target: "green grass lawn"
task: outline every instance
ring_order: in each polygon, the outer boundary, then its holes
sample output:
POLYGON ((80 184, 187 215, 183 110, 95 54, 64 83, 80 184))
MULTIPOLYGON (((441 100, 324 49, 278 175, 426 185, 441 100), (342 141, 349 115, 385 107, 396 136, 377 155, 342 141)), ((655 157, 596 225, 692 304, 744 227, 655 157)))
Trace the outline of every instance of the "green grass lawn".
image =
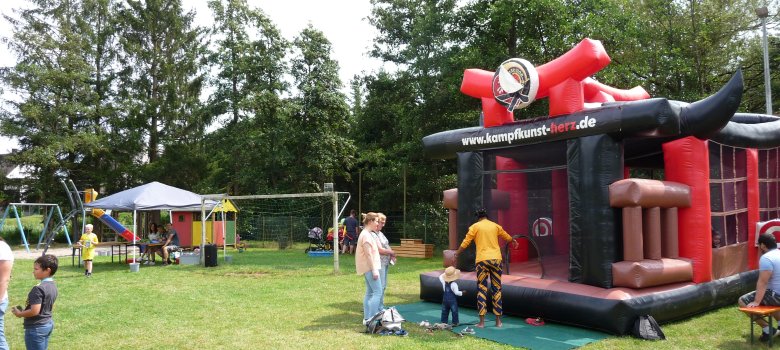
MULTIPOLYGON (((310 258, 304 252, 305 245, 299 245, 283 251, 272 248, 252 248, 243 253, 228 249, 233 258, 233 264, 224 264, 220 253, 220 266, 211 268, 196 266, 142 266, 139 273, 130 273, 128 265, 109 262, 111 257, 97 257, 93 278, 84 278, 82 268, 71 266, 70 258, 61 258, 61 267, 55 277, 60 293, 54 309, 55 326, 50 349, 416 349, 507 349, 512 348, 472 337, 460 337, 448 332, 427 333, 419 326, 407 322, 408 337, 380 337, 361 333, 362 302, 365 289, 362 277, 354 274, 354 257, 342 256, 340 274, 334 275, 333 258, 310 258)), ((587 346, 582 349, 745 349, 749 348, 749 325, 747 319, 731 306, 678 323, 662 325, 668 340, 661 342, 640 341, 629 337, 613 337, 587 346)), ((401 258, 390 272, 385 304, 394 305, 419 301, 419 273, 441 268, 441 258, 427 259, 401 258)), ((22 304, 28 291, 36 282, 32 275, 32 260, 16 260, 9 292, 11 305, 22 304)), ((6 333, 12 348, 24 348, 22 321, 9 313, 6 317, 6 333)))

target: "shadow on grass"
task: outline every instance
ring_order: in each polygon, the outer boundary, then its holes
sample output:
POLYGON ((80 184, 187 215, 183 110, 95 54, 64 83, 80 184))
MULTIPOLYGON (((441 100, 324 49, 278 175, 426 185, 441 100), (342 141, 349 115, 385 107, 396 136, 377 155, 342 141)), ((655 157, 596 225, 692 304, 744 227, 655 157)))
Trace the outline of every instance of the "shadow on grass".
MULTIPOLYGON (((721 343, 716 346, 717 349, 740 349, 763 348, 768 348, 768 343, 763 343, 758 341, 759 333, 756 337, 751 347, 750 336, 748 335, 744 337, 744 341, 731 340, 721 343)), ((776 338, 773 343, 773 348, 780 344, 780 338, 776 338)))
POLYGON ((306 331, 339 330, 354 330, 360 332, 362 332, 365 327, 361 325, 362 314, 355 312, 347 312, 346 311, 339 313, 335 313, 312 320, 310 324, 303 327, 299 330, 306 331))
MULTIPOLYGON (((362 311, 349 312, 344 310, 362 310, 362 300, 360 301, 353 301, 333 303, 327 304, 328 306, 341 311, 315 319, 308 325, 299 329, 302 331, 314 332, 319 331, 341 331, 352 332, 369 336, 366 332, 366 327, 361 324, 362 315, 362 311)), ((424 344, 421 348, 441 348, 460 337, 456 334, 450 331, 426 332, 425 328, 421 327, 414 323, 409 322, 405 322, 402 327, 409 333, 409 336, 415 338, 415 342, 424 344)), ((380 337, 378 334, 373 336, 380 337)))
MULTIPOLYGON (((93 262, 93 269, 96 273, 99 271, 122 271, 127 270, 128 272, 130 268, 128 264, 121 263, 117 262, 112 263, 110 262, 93 262)), ((67 271, 71 272, 78 271, 82 271, 85 269, 83 263, 81 266, 75 265, 71 266, 70 261, 67 262, 67 264, 63 264, 63 259, 60 259, 60 263, 59 267, 60 271, 67 271)))
MULTIPOLYGON (((354 330, 362 334, 366 328, 359 323, 362 318, 362 299, 360 300, 345 301, 325 304, 331 308, 339 311, 339 312, 318 318, 312 321, 312 323, 300 329, 306 331, 337 330, 354 330), (353 311, 344 311, 346 310, 355 310, 353 311)), ((413 303, 419 301, 419 295, 415 294, 389 294, 385 297, 391 296, 395 299, 399 299, 403 300, 399 304, 413 303)))

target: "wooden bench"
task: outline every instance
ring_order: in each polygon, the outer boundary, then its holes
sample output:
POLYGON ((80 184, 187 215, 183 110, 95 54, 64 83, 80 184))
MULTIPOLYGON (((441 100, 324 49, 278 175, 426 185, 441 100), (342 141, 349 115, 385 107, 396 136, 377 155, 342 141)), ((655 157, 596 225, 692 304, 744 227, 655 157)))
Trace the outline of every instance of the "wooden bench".
MULTIPOLYGON (((114 261, 114 256, 118 255, 121 264, 122 262, 122 256, 123 252, 121 247, 124 246, 124 254, 125 258, 124 263, 126 263, 128 258, 128 246, 138 246, 138 244, 134 244, 131 242, 103 241, 105 242, 100 242, 94 245, 96 248, 105 247, 111 247, 111 254, 112 264, 114 261), (116 247, 118 251, 115 255, 115 247, 116 247)), ((77 246, 75 244, 71 246, 72 250, 72 266, 76 265, 75 261, 78 257, 78 266, 81 266, 82 261, 81 258, 81 252, 82 248, 77 246)))
MULTIPOLYGON (((78 257, 78 266, 80 267, 82 264, 81 256, 81 252, 82 248, 76 245, 77 242, 73 242, 75 243, 71 245, 72 251, 72 266, 76 266, 76 260, 78 257)), ((108 247, 115 243, 116 242, 110 241, 108 242, 100 242, 96 244, 95 245, 96 248, 103 247, 108 247)), ((113 260, 113 255, 112 257, 112 262, 113 260)))
MULTIPOLYGON (((757 319, 762 319, 768 323, 770 328, 774 327, 773 326, 773 319, 772 314, 776 312, 780 311, 780 306, 758 306, 754 307, 740 307, 738 310, 745 313, 749 316, 751 332, 751 345, 754 341, 754 324, 757 319)), ((771 348, 773 342, 774 334, 772 334, 770 338, 768 343, 771 348)))
POLYGON ((421 239, 401 239, 401 246, 391 246, 391 249, 396 252, 396 255, 402 257, 429 258, 433 257, 433 244, 423 244, 421 239))

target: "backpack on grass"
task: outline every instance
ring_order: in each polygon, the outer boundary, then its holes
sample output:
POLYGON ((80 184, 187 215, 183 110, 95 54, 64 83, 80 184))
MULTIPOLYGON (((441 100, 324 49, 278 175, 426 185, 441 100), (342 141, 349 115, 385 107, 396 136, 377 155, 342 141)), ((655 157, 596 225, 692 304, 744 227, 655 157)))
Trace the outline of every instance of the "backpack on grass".
POLYGON ((635 337, 648 340, 666 340, 665 336, 662 330, 656 320, 650 315, 640 315, 634 323, 633 332, 632 332, 635 337))
POLYGON ((402 329, 402 323, 406 321, 394 307, 389 308, 381 311, 370 318, 366 325, 367 329, 367 333, 371 333, 374 334, 379 333, 385 330, 392 331, 398 331, 402 329))

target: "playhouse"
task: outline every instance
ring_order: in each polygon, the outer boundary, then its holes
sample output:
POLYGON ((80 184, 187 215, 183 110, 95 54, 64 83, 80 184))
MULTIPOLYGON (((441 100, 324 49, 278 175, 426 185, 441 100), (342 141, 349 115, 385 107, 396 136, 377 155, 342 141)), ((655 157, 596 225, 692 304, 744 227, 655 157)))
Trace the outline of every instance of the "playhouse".
MULTIPOLYGON (((684 318, 713 308, 734 304, 740 295, 754 289, 757 275, 756 227, 780 214, 780 119, 775 116, 737 113, 743 89, 740 71, 715 95, 693 103, 651 97, 639 87, 621 91, 588 78, 611 61, 599 41, 585 39, 564 56, 536 68, 521 58, 506 61, 494 72, 466 70, 461 91, 482 100, 483 112, 480 126, 437 133, 422 139, 429 157, 458 159, 458 188, 444 191, 444 205, 450 212, 449 249, 456 249, 473 221, 476 208, 488 208, 490 219, 503 226, 511 235, 520 235, 518 248, 508 252, 503 281, 504 313, 529 316, 626 335, 639 315, 650 314, 662 322, 684 318), (513 119, 512 110, 523 107, 542 97, 549 97, 551 116, 519 121, 513 119)), ((421 299, 440 302, 440 270, 421 274, 421 299)), ((445 250, 445 265, 452 264, 465 271, 474 271, 473 245, 456 259, 445 250)), ((474 272, 464 273, 458 284, 468 290, 477 290, 474 272)), ((477 304, 473 292, 458 302, 471 308, 477 304)))
MULTIPOLYGON (((206 226, 206 244, 216 244, 217 246, 228 245, 235 245, 237 232, 236 227, 238 210, 234 203, 228 199, 223 199, 219 204, 206 207, 206 213, 207 217, 206 226)), ((188 208, 181 210, 172 210, 171 215, 172 225, 179 235, 180 245, 184 247, 200 246, 202 239, 202 228, 203 222, 200 208, 188 208)))

